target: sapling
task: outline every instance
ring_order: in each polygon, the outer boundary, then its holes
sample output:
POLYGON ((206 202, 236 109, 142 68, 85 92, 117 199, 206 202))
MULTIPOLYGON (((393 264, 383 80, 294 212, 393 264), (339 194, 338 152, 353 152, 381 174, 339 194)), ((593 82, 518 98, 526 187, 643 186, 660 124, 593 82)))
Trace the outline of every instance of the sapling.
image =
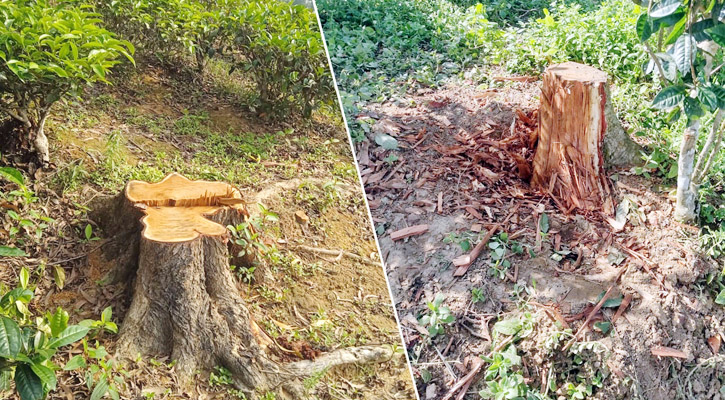
POLYGON ((701 184, 719 153, 723 132, 723 118, 725 114, 725 89, 723 85, 722 65, 715 66, 723 57, 722 46, 725 41, 725 26, 722 22, 725 17, 723 0, 711 0, 706 2, 697 0, 661 0, 649 2, 647 10, 639 17, 636 26, 637 33, 652 59, 645 71, 659 76, 664 89, 654 98, 652 107, 663 110, 671 110, 669 121, 675 122, 683 113, 687 120, 683 135, 678 162, 677 195, 675 218, 685 223, 695 220, 697 195, 701 184), (697 142, 703 119, 708 113, 713 117, 711 130, 696 161, 697 142))

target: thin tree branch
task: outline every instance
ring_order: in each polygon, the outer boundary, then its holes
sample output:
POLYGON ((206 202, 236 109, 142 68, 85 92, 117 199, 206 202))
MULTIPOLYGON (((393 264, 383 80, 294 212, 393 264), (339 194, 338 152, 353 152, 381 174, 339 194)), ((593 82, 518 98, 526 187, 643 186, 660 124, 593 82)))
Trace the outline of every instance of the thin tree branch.
POLYGON ((719 130, 719 133, 713 149, 708 158, 706 163, 698 177, 697 184, 699 185, 706 176, 713 164, 719 153, 722 142, 723 132, 724 128, 722 122, 717 125, 713 124, 713 132, 718 126, 719 130))
POLYGON ((702 169, 705 164, 705 160, 710 158, 713 145, 718 135, 719 127, 725 114, 725 110, 719 109, 714 117, 712 129, 701 151, 694 169, 693 182, 698 186, 703 176, 704 176, 704 172, 702 169))

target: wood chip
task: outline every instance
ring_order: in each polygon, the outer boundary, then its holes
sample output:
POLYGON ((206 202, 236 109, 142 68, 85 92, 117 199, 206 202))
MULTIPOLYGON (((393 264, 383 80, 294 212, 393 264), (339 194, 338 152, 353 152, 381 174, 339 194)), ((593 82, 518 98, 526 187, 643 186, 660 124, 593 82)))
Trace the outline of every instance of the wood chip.
POLYGON ((411 227, 405 228, 393 232, 389 235, 393 241, 404 239, 408 237, 420 235, 426 233, 429 229, 429 224, 422 224, 420 225, 416 225, 411 227))
POLYGON ((673 357, 678 358, 687 359, 688 357, 686 353, 680 350, 675 349, 663 346, 653 346, 651 349, 651 353, 656 356, 663 357, 673 357))
POLYGON ((437 212, 440 214, 442 214, 443 210, 443 192, 439 192, 438 194, 437 203, 437 212))
POLYGON ((718 354, 721 344, 721 337, 717 334, 712 336, 707 340, 714 354, 718 354))

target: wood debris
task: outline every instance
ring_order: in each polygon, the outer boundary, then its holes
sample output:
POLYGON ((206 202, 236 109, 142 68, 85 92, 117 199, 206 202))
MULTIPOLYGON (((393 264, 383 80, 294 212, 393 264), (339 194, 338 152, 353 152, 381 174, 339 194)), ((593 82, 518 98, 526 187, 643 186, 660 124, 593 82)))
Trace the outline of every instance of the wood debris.
POLYGON ((652 346, 651 351, 652 355, 663 357, 670 357, 686 359, 688 358, 688 355, 683 351, 668 347, 662 346, 652 346))
POLYGON ((422 225, 417 225, 395 231, 390 234, 391 240, 395 241, 407 238, 413 236, 420 235, 426 233, 429 229, 429 225, 425 224, 420 224, 422 225))

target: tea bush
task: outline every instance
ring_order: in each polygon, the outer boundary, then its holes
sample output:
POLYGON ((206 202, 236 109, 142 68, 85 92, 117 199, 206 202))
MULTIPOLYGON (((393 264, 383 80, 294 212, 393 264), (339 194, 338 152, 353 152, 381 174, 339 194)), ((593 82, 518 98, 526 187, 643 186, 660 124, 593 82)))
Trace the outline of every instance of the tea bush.
POLYGON ((0 2, 0 14, 5 22, 0 27, 0 111, 21 123, 41 162, 49 163, 48 142, 44 132, 44 126, 53 104, 64 96, 70 95, 79 96, 84 85, 100 82, 108 83, 108 75, 113 67, 120 62, 119 58, 126 56, 132 63, 134 48, 130 43, 116 39, 113 33, 100 27, 101 20, 87 8, 63 2, 58 3, 42 0, 20 0, 0 2))
POLYGON ((277 113, 290 109, 302 111, 304 116, 309 117, 313 109, 322 103, 332 103, 335 99, 335 92, 323 43, 314 12, 303 6, 275 1, 269 2, 249 2, 230 11, 233 40, 230 48, 239 51, 240 56, 233 59, 235 68, 241 69, 253 76, 258 92, 258 102, 264 109, 277 113))
POLYGON ((201 74, 208 61, 215 57, 231 63, 229 71, 240 70, 250 77, 256 88, 252 106, 268 113, 281 114, 287 111, 301 112, 306 118, 321 104, 334 102, 335 94, 324 48, 314 12, 305 7, 281 1, 259 1, 227 0, 218 2, 205 0, 119 0, 111 2, 95 0, 97 7, 105 17, 109 25, 140 45, 145 52, 169 64, 183 64, 186 57, 191 56, 195 59, 197 73, 201 74))

